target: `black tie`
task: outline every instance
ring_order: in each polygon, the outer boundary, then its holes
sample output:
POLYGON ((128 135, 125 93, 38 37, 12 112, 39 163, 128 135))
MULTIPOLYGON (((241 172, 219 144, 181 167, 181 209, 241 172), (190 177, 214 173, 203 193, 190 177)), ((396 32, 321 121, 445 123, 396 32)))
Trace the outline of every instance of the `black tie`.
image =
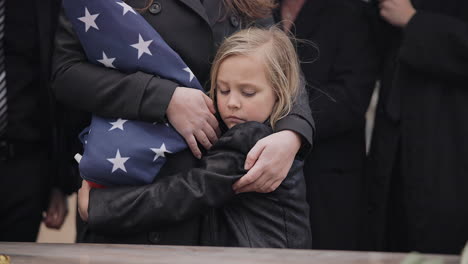
POLYGON ((7 126, 8 119, 7 118, 7 94, 5 72, 5 63, 4 47, 3 42, 4 44, 5 20, 5 0, 0 0, 0 137, 4 136, 7 126))

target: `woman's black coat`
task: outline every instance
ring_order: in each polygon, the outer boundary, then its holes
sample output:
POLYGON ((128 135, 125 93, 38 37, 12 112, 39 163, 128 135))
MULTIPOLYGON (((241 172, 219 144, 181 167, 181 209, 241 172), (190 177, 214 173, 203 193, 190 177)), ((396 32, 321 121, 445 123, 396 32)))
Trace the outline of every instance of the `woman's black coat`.
POLYGON ((246 155, 259 139, 272 134, 272 129, 265 125, 255 122, 249 122, 236 126, 225 133, 193 168, 195 159, 186 153, 181 153, 168 157, 167 165, 153 184, 139 187, 127 187, 108 189, 93 189, 90 194, 89 217, 89 230, 85 238, 91 242, 147 243, 191 245, 297 248, 310 248, 311 240, 309 222, 309 211, 305 196, 305 182, 302 170, 303 162, 296 160, 287 177, 276 191, 267 194, 255 193, 234 194, 232 184, 247 172, 243 169, 246 155))
MULTIPOLYGON (((104 117, 148 121, 148 122, 165 121, 166 110, 174 91, 179 85, 169 80, 139 71, 132 74, 125 74, 115 70, 95 65, 88 62, 80 43, 70 23, 62 12, 55 41, 56 46, 53 63, 53 89, 58 100, 66 105, 104 117)), ((211 62, 219 45, 225 37, 240 29, 241 25, 238 17, 226 15, 222 5, 222 1, 214 0, 205 0, 203 6, 200 1, 186 0, 160 0, 153 3, 157 8, 152 6, 140 14, 154 27, 171 48, 177 52, 199 80, 202 85, 208 90, 211 62)), ((305 96, 300 96, 289 115, 277 123, 276 131, 288 129, 298 132, 305 140, 306 145, 312 145, 313 121, 305 96)), ((126 2, 135 8, 147 6, 147 0, 132 0, 126 2)), ((306 89, 301 89, 304 94, 306 89)))
POLYGON ((383 23, 377 32, 382 40, 383 67, 382 84, 369 162, 370 168, 369 173, 372 195, 371 200, 374 243, 379 250, 403 251, 414 250, 425 252, 454 253, 458 254, 468 239, 468 118, 468 2, 464 0, 418 0, 413 2, 417 12, 403 31, 383 23))
POLYGON ((318 46, 319 54, 314 46, 307 44, 299 44, 298 51, 302 64, 302 69, 307 81, 310 105, 316 124, 316 133, 314 148, 306 160, 304 168, 307 183, 308 201, 311 207, 311 224, 313 239, 313 248, 358 250, 358 239, 361 235, 359 227, 362 222, 361 213, 363 209, 364 187, 363 174, 366 151, 365 146, 365 115, 375 83, 377 71, 377 58, 371 37, 369 23, 364 13, 365 5, 357 1, 327 0, 313 0, 305 3, 295 22, 296 38, 311 41, 318 46))
MULTIPOLYGON (((58 100, 70 106, 105 117, 119 117, 153 122, 165 120, 165 112, 173 92, 179 84, 141 72, 130 74, 123 74, 118 71, 97 66, 87 62, 84 53, 71 25, 62 12, 56 37, 56 48, 54 56, 53 77, 53 86, 58 100)), ((220 42, 226 37, 240 28, 239 20, 234 16, 225 14, 220 0, 205 0, 203 6, 200 1, 186 0, 160 0, 153 3, 159 5, 142 12, 143 17, 153 26, 170 46, 175 50, 192 70, 202 84, 208 82, 210 63, 220 42)), ((199 228, 202 223, 198 217, 164 229, 165 239, 158 238, 162 232, 140 232, 141 237, 129 236, 127 240, 121 237, 111 241, 123 243, 195 244, 200 243, 199 228)), ((308 151, 312 143, 313 123, 306 96, 300 96, 289 115, 278 122, 276 130, 290 129, 302 135, 306 147, 302 149, 308 151)), ((192 158, 188 150, 184 156, 165 166, 166 170, 161 176, 177 173, 186 165, 190 167, 192 158)), ((126 2, 134 7, 144 7, 148 2, 144 0, 134 0, 126 2)), ((92 199, 90 205, 91 211, 94 205, 99 206, 100 198, 92 199)), ((141 209, 138 205, 139 201, 132 201, 136 210, 151 210, 147 208, 141 209)), ((182 205, 178 205, 170 209, 176 214, 182 205)), ((146 220, 133 218, 134 224, 146 220)), ((101 241, 96 237, 88 242, 96 242, 101 241)), ((231 190, 231 186, 224 185, 226 189, 231 190)), ((117 234, 122 230, 116 229, 117 234)), ((111 208, 118 212, 118 208, 111 208)), ((120 217, 116 214, 110 216, 120 217)), ((135 232, 143 230, 134 229, 135 232)), ((183 196, 184 192, 177 195, 183 196)), ((233 180, 229 178, 231 184, 233 180)))

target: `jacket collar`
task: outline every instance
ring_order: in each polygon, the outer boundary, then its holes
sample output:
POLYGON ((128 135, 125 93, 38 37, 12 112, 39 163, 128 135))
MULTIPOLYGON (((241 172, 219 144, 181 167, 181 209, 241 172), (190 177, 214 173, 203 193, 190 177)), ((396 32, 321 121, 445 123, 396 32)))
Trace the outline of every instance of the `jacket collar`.
POLYGON ((201 0, 178 0, 183 3, 190 8, 205 20, 208 25, 210 25, 210 21, 208 18, 208 16, 205 10, 205 8, 200 1, 201 0))

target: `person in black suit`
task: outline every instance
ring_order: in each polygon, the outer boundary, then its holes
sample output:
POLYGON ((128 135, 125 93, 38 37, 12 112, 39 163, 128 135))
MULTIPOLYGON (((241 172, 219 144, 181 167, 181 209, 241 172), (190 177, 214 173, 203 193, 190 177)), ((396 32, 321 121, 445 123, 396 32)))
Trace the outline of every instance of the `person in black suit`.
POLYGON ((468 144, 466 137, 468 133, 468 89, 468 2, 464 0, 384 0, 375 2, 378 27, 376 32, 381 40, 382 66, 381 89, 376 116, 375 127, 369 155, 369 174, 371 185, 371 218, 373 242, 377 250, 459 254, 468 239, 468 168, 467 164, 468 144))
POLYGON ((2 117, 1 121, 7 120, 5 133, 0 133, 0 186, 1 190, 0 209, 0 241, 36 241, 41 220, 50 228, 60 228, 67 213, 65 195, 73 190, 67 186, 68 180, 59 171, 57 160, 58 149, 57 138, 56 106, 49 90, 49 81, 53 34, 58 16, 60 1, 40 0, 28 0, 26 1, 1 1, 0 6, 5 11, 1 13, 4 59, 0 62, 5 64, 6 86, 2 76, 2 93, 6 87, 6 101, 2 101, 1 109, 2 117), (43 219, 43 212, 47 213, 43 219))
MULTIPOLYGON (((198 90, 181 87, 172 81, 142 72, 127 74, 91 64, 86 59, 80 44, 69 22, 64 15, 61 15, 56 41, 56 47, 54 63, 54 89, 58 99, 64 103, 104 117, 118 117, 152 122, 168 120, 187 141, 193 155, 200 157, 201 152, 195 140, 208 150, 217 139, 217 121, 209 109, 212 105, 211 100, 198 90)), ((131 6, 140 11, 142 16, 154 27, 170 47, 178 53, 203 85, 208 83, 210 63, 216 52, 218 46, 224 38, 243 27, 248 19, 252 19, 259 15, 257 3, 269 1, 228 1, 206 0, 202 1, 182 0, 152 1, 148 7, 146 0, 125 1, 131 6), (242 2, 248 6, 250 12, 243 12, 237 8, 237 2, 242 2)), ((306 153, 312 144, 313 122, 307 102, 299 100, 293 107, 291 114, 281 120, 276 127, 276 133, 259 141, 247 157, 246 168, 251 170, 232 187, 238 192, 256 191, 261 192, 270 192, 277 188, 287 174, 297 153, 302 146, 301 153, 306 153)), ((164 241, 155 238, 154 232, 149 232, 149 236, 143 235, 148 243, 189 243, 186 238, 197 229, 192 226, 193 221, 186 230, 181 225, 172 229, 171 239, 164 241), (183 239, 175 233, 181 233, 183 239)), ((166 173, 174 173, 179 171, 182 159, 172 167, 166 163, 166 173)), ((91 199, 109 191, 92 189, 91 199)), ((265 10, 272 7, 268 5, 265 10)))
POLYGON ((324 249, 356 250, 360 248, 362 217, 364 206, 364 166, 366 154, 365 135, 365 116, 375 84, 376 78, 377 55, 371 38, 370 25, 365 14, 366 4, 356 1, 327 0, 295 1, 283 0, 277 13, 277 21, 281 21, 285 30, 291 30, 299 40, 298 53, 302 62, 301 66, 307 82, 310 106, 316 122, 316 133, 314 148, 305 161, 304 172, 306 178, 308 202, 311 208, 310 220, 312 229, 313 248, 324 249), (316 44, 301 43, 302 39, 316 44))

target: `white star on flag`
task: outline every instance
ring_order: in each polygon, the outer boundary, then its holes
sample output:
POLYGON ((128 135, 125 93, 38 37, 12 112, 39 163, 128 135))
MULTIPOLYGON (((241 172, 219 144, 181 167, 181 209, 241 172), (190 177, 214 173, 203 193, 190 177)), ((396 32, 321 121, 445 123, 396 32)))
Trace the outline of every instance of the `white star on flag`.
POLYGON ((108 122, 113 126, 107 131, 110 131, 118 128, 119 129, 123 131, 124 130, 123 128, 123 124, 129 120, 121 119, 120 117, 117 121, 113 122, 108 122))
POLYGON ((100 60, 97 61, 101 63, 106 67, 110 68, 114 68, 115 70, 115 65, 114 67, 113 63, 115 59, 116 58, 108 58, 106 54, 104 53, 106 52, 102 52, 103 56, 104 57, 100 60))
POLYGON ((85 23, 85 32, 86 32, 92 27, 98 30, 100 30, 99 29, 95 21, 96 19, 100 14, 98 13, 91 15, 86 7, 85 8, 85 15, 84 17, 80 17, 77 19, 85 23))
POLYGON ((165 157, 165 153, 171 153, 171 152, 167 150, 165 144, 163 143, 160 148, 151 148, 151 150, 155 153, 157 154, 155 156, 153 162, 157 160, 160 157, 165 157))
POLYGON ((131 7, 127 4, 123 2, 115 2, 118 4, 123 7, 123 15, 124 15, 128 12, 130 11, 131 12, 135 14, 136 14, 136 13, 132 7, 131 7))
POLYGON ((121 155, 118 148, 115 159, 113 158, 106 159, 113 164, 112 173, 119 169, 124 170, 122 171, 127 172, 124 163, 131 157, 121 157, 121 155))
POLYGON ((193 80, 194 76, 194 75, 190 69, 190 68, 187 67, 183 69, 185 71, 189 73, 190 77, 190 82, 193 80))
POLYGON ((139 36, 139 42, 130 46, 138 50, 138 59, 145 53, 151 55, 152 57, 152 54, 148 47, 150 47, 149 46, 153 40, 144 41, 140 33, 139 36))

